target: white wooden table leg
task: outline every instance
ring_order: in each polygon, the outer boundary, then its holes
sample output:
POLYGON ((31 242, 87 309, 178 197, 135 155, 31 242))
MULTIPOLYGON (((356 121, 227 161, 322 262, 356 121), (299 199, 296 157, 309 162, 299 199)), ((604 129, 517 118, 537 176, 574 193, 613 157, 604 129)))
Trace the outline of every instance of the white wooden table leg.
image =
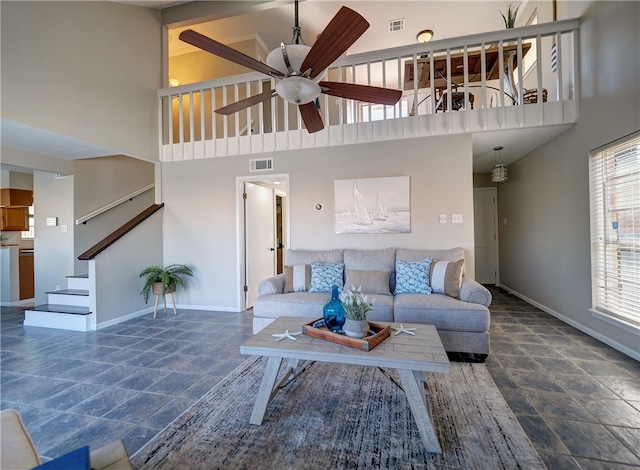
POLYGON ((157 309, 158 305, 159 297, 157 294, 156 296, 154 310, 154 314, 153 318, 155 319, 157 314, 157 309))
POLYGON ((286 383, 290 376, 294 374, 299 362, 299 359, 290 358, 288 361, 285 374, 284 375, 277 385, 275 385, 271 393, 269 399, 269 403, 273 400, 279 391, 282 386, 286 383))
POLYGON ((269 357, 269 359, 265 370, 250 419, 250 423, 256 425, 261 425, 263 420, 266 409, 271 399, 271 396, 277 376, 282 360, 280 357, 269 357))
POLYGON ((422 385, 418 379, 417 375, 411 370, 397 369, 414 418, 418 427, 427 451, 433 453, 442 453, 433 425, 427 410, 423 389, 422 385))
POLYGON ((173 307, 174 313, 174 315, 177 315, 177 313, 175 301, 175 297, 173 292, 172 291, 171 295, 173 307))

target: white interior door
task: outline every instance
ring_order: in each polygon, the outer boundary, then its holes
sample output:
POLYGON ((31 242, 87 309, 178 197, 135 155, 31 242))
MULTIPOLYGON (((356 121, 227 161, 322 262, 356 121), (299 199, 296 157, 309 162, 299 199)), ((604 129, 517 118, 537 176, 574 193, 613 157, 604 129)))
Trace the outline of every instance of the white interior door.
POLYGON ((475 280, 483 284, 496 284, 498 271, 498 244, 497 221, 497 188, 475 188, 474 193, 475 258, 475 280))
POLYGON ((273 190, 259 185, 247 182, 244 189, 246 196, 244 200, 245 206, 245 280, 247 287, 245 301, 245 308, 252 308, 254 299, 258 294, 258 285, 260 281, 274 275, 276 267, 275 216, 275 202, 273 190))

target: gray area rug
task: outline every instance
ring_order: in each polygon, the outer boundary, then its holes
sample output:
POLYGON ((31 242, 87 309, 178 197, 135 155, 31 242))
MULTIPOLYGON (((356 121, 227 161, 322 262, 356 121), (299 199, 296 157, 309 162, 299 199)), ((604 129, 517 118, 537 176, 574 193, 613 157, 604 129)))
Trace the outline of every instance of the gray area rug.
POLYGON ((135 469, 323 469, 364 468, 513 469, 545 469, 539 457, 491 378, 484 364, 451 363, 451 374, 427 374, 431 394, 429 410, 443 451, 441 455, 426 453, 395 370, 314 362, 301 362, 297 376, 284 387, 269 406, 261 426, 249 425, 249 419, 266 363, 265 359, 252 356, 130 458, 135 469))

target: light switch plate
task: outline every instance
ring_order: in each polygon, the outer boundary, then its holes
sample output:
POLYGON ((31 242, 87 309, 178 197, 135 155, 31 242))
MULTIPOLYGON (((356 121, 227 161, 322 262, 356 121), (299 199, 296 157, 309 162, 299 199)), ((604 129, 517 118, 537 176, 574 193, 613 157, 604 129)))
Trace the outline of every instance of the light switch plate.
POLYGON ((452 223, 462 223, 462 214, 452 214, 452 223))
POLYGON ((439 219, 440 223, 442 224, 446 224, 447 222, 447 218, 446 214, 440 214, 439 219))

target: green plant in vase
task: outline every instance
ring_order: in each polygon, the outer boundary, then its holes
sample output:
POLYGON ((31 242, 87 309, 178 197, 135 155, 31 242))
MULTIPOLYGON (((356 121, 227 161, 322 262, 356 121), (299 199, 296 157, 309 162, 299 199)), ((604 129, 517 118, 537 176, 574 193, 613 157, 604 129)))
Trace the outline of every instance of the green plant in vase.
POLYGON ((368 334, 369 328, 367 321, 367 314, 374 306, 369 302, 367 296, 362 293, 361 287, 352 286, 351 290, 345 290, 339 295, 345 312, 345 322, 343 329, 347 336, 358 338, 363 338, 368 334))
POLYGON ((146 268, 140 273, 139 277, 144 278, 145 282, 140 293, 144 298, 147 304, 149 297, 152 292, 157 295, 163 295, 169 293, 175 292, 178 286, 185 288, 184 281, 181 276, 193 276, 193 272, 188 266, 181 264, 173 264, 164 268, 157 266, 150 266, 146 268))
POLYGON ((501 12, 505 25, 506 28, 509 29, 514 28, 517 14, 520 5, 519 5, 515 7, 511 4, 509 4, 506 17, 502 12, 501 12))

